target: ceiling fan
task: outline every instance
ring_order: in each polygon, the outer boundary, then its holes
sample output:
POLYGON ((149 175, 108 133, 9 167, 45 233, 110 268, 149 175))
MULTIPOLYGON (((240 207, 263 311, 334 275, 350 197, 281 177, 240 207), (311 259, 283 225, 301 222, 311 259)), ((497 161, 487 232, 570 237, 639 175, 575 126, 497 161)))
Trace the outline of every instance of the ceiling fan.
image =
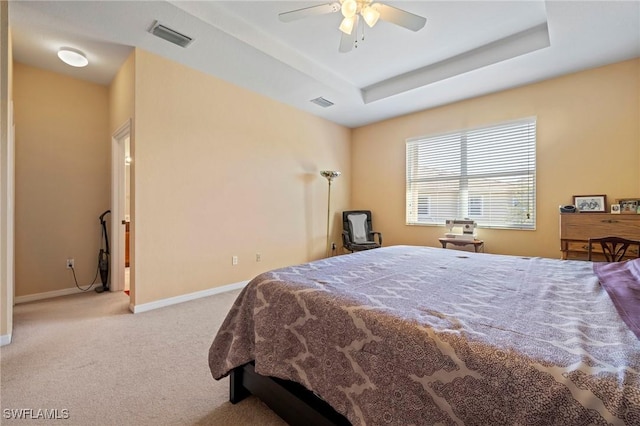
POLYGON ((374 3, 375 0, 340 0, 335 2, 279 13, 279 19, 283 22, 289 22, 312 16, 333 13, 341 11, 343 18, 339 27, 342 32, 339 51, 344 53, 350 51, 357 42, 357 29, 361 17, 369 27, 373 27, 381 19, 415 32, 423 28, 426 22, 426 18, 397 8, 380 3, 374 3))

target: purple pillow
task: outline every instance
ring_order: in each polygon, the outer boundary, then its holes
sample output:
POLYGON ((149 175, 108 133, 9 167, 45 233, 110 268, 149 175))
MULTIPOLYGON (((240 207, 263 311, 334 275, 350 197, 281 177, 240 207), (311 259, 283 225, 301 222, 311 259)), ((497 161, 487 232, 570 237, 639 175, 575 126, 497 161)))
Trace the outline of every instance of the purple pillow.
POLYGON ((640 339, 640 258, 623 262, 614 262, 610 263, 598 262, 594 263, 593 268, 595 273, 598 277, 601 284, 608 293, 621 317, 633 333, 640 339))

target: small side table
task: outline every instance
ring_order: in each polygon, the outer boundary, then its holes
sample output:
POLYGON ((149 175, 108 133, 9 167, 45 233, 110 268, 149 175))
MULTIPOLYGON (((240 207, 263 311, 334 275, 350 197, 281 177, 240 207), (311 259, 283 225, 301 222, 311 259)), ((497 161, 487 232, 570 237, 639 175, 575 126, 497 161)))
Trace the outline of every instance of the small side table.
POLYGON ((447 249, 447 244, 451 244, 457 246, 461 246, 472 245, 474 246, 474 250, 477 254, 481 248, 484 253, 484 241, 475 239, 473 240, 469 240, 450 238, 443 238, 438 239, 444 249, 447 249))

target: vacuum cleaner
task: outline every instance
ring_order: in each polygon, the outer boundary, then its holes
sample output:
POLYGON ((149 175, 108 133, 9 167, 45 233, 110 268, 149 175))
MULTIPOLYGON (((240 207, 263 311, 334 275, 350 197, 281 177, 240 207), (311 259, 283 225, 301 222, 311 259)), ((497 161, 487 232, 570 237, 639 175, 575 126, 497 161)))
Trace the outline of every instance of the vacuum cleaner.
POLYGON ((108 281, 109 277, 109 265, 110 255, 109 244, 105 216, 111 213, 110 210, 106 210, 99 218, 102 229, 102 242, 103 246, 99 249, 98 264, 102 287, 96 287, 95 291, 98 293, 109 291, 109 285, 108 281))

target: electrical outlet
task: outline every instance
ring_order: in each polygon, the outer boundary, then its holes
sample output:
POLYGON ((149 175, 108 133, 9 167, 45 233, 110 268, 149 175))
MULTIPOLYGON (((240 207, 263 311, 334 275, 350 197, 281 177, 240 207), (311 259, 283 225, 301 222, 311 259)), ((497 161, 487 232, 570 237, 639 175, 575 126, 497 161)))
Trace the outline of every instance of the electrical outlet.
POLYGON ((238 256, 232 256, 232 265, 237 265, 238 263, 238 256))
POLYGON ((258 253, 256 255, 256 262, 261 262, 261 255, 262 254, 258 253))
POLYGON ((68 258, 66 261, 66 267, 67 269, 71 269, 74 268, 74 259, 72 258, 68 258))

